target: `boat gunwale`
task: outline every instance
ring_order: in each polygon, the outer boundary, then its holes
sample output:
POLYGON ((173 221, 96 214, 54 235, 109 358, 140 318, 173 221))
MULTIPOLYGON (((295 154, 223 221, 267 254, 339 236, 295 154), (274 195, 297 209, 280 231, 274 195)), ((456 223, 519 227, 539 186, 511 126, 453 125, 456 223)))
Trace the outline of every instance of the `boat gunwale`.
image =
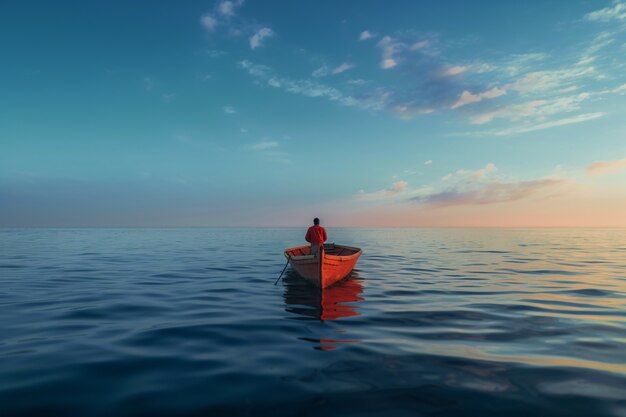
MULTIPOLYGON (((354 250, 355 252, 351 254, 347 255, 333 255, 326 253, 324 254, 324 258, 330 260, 341 261, 345 261, 350 260, 356 257, 357 258, 362 254, 362 250, 360 248, 343 245, 335 245, 333 246, 350 250, 354 250)), ((284 255, 287 259, 298 262, 318 259, 313 255, 308 255, 292 256, 288 253, 300 249, 309 247, 309 245, 300 246, 287 249, 284 251, 284 255)))

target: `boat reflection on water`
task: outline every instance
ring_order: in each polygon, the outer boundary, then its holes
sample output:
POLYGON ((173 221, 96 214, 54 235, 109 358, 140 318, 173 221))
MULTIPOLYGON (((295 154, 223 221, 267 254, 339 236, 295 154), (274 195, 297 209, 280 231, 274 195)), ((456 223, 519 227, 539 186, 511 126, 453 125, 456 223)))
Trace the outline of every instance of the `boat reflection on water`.
MULTIPOLYGON (((357 273, 353 271, 349 277, 331 286, 324 289, 316 287, 299 277, 292 271, 284 277, 284 290, 285 310, 296 315, 291 319, 298 320, 332 321, 339 319, 361 315, 356 304, 364 300, 362 296, 363 287, 357 273)), ((336 349, 336 344, 357 342, 361 340, 349 339, 300 337, 300 340, 315 343, 314 349, 321 350, 329 350, 336 349)), ((343 334, 348 333, 344 330, 334 329, 328 329, 334 333, 343 334)))
POLYGON ((329 287, 322 289, 314 286, 299 277, 292 271, 284 278, 284 297, 287 311, 302 316, 293 318, 304 320, 310 319, 317 320, 336 320, 344 317, 359 316, 356 305, 346 303, 355 303, 365 300, 361 297, 363 287, 355 272, 349 277, 329 287))

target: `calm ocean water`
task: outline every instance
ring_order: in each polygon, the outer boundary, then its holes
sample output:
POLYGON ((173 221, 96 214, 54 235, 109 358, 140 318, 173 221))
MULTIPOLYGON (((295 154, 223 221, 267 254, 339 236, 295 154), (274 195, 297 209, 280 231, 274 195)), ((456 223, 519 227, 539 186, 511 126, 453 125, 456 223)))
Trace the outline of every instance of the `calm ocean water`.
POLYGON ((284 264, 283 249, 301 244, 305 229, 8 229, 0 230, 0 415, 126 416, 194 415, 481 416, 626 416, 626 230, 330 229, 330 241, 362 247, 364 252, 351 278, 322 293, 290 273, 278 286, 273 285, 284 264))

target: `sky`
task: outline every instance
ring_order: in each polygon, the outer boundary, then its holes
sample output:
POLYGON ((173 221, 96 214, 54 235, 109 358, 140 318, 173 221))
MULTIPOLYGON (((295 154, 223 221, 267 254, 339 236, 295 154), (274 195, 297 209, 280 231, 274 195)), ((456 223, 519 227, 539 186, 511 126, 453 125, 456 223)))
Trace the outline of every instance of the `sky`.
POLYGON ((328 227, 626 227, 626 0, 443 1, 280 1, 276 0, 188 1, 25 1, 3 2, 0 18, 0 227, 69 227, 304 226, 316 215, 328 227))

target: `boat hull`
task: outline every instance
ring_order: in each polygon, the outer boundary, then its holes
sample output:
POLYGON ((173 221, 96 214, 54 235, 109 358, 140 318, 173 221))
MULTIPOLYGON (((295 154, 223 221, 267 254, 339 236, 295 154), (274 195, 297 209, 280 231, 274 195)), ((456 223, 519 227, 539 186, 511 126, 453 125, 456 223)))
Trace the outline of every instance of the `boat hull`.
POLYGON ((359 258, 362 253, 361 249, 342 245, 325 245, 325 249, 320 251, 319 255, 310 255, 310 246, 303 246, 286 249, 285 256, 289 261, 294 269, 300 276, 318 287, 325 288, 330 286, 348 276, 355 266, 359 258))

